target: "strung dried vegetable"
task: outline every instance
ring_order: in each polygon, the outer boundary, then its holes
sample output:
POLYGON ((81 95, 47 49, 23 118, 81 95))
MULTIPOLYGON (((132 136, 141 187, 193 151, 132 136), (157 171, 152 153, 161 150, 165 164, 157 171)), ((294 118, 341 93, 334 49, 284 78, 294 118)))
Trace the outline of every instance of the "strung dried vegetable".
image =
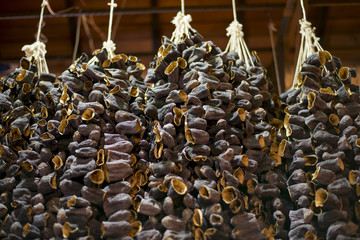
MULTIPOLYGON (((145 94, 145 106, 144 113, 151 123, 149 130, 151 134, 151 146, 148 166, 150 170, 148 178, 149 182, 144 185, 133 201, 133 206, 144 229, 138 233, 138 239, 150 239, 149 233, 159 236, 186 239, 239 239, 246 234, 251 234, 254 239, 264 237, 264 206, 260 198, 275 198, 281 192, 274 182, 268 183, 258 178, 262 173, 274 168, 276 160, 270 157, 270 149, 273 136, 268 122, 274 117, 261 107, 266 102, 272 110, 271 95, 268 90, 268 81, 263 74, 263 70, 258 64, 247 72, 240 61, 236 61, 235 55, 226 55, 210 41, 205 42, 200 34, 190 28, 188 35, 178 44, 164 37, 161 45, 144 81, 150 85, 145 94)), ((278 185, 286 189, 286 180, 279 180, 278 185)), ((272 231, 270 223, 265 231, 272 231)))
POLYGON ((96 55, 103 66, 87 65, 87 58, 84 54, 59 78, 61 82, 55 82, 55 74, 42 74, 39 81, 35 76, 36 65, 22 58, 21 68, 2 79, 1 106, 2 131, 0 151, 1 161, 0 179, 1 201, 1 220, 2 237, 31 239, 38 238, 48 239, 52 237, 65 238, 92 237, 96 239, 103 237, 119 236, 118 228, 120 219, 123 230, 122 236, 134 235, 139 227, 129 208, 131 201, 131 191, 138 183, 132 178, 142 173, 133 174, 132 166, 136 164, 137 159, 146 158, 148 149, 144 136, 146 123, 140 116, 146 86, 140 76, 145 67, 135 56, 118 55, 109 60, 105 49, 96 55), (128 223, 132 218, 134 223, 128 223))
POLYGON ((1 79, 1 91, 0 95, 1 101, 1 134, 0 157, 0 185, 2 213, 0 226, 1 231, 1 237, 14 239, 23 238, 38 238, 48 236, 47 232, 53 232, 46 225, 46 220, 52 221, 57 217, 45 204, 43 196, 38 195, 39 192, 50 193, 57 190, 56 174, 49 165, 54 154, 61 154, 67 148, 52 134, 57 122, 54 121, 61 94, 60 83, 55 83, 56 78, 55 74, 42 73, 38 77, 37 62, 23 58, 20 62, 20 68, 1 79))
MULTIPOLYGON (((279 108, 280 102, 277 96, 272 93, 272 83, 267 77, 265 69, 261 67, 261 64, 255 52, 251 54, 247 47, 242 29, 242 25, 237 21, 235 0, 233 0, 233 8, 234 20, 227 29, 227 34, 230 38, 229 42, 226 49, 227 54, 226 68, 231 78, 231 82, 233 86, 235 94, 235 110, 227 118, 230 124, 241 129, 244 133, 243 137, 240 141, 243 148, 240 157, 243 164, 234 167, 233 175, 241 178, 246 188, 244 191, 248 200, 248 211, 255 214, 258 219, 262 221, 262 233, 265 238, 272 239, 275 237, 282 238, 286 237, 285 224, 289 209, 282 204, 289 202, 286 194, 280 194, 286 192, 286 178, 281 160, 282 151, 281 148, 281 136, 277 135, 278 130, 282 125, 282 115, 279 108), (240 121, 234 117, 240 116, 240 121)), ((241 231, 235 230, 239 227, 247 229, 241 222, 241 225, 236 226, 232 234, 233 238, 240 239, 252 238, 246 231, 242 230, 241 231)), ((235 154, 233 162, 238 157, 235 154)), ((259 238, 259 236, 253 238, 259 238)))
POLYGON ((239 162, 240 160, 244 163, 238 166, 233 166, 235 176, 242 172, 244 184, 249 200, 249 211, 255 213, 256 217, 263 220, 265 227, 263 233, 267 238, 272 237, 278 237, 283 238, 286 234, 285 221, 290 209, 289 199, 286 193, 286 176, 284 166, 281 159, 283 154, 282 139, 277 131, 283 126, 282 115, 279 107, 280 103, 278 96, 273 94, 272 83, 267 76, 266 70, 261 65, 257 56, 253 53, 252 66, 241 60, 236 52, 228 52, 226 66, 230 75, 235 94, 235 107, 231 114, 226 117, 230 125, 239 128, 243 131, 243 137, 239 139, 242 147, 241 155, 235 156, 231 163, 239 162))
MULTIPOLYGON (((130 211, 132 196, 139 184, 144 184, 141 176, 147 174, 139 172, 133 174, 133 166, 137 163, 137 159, 147 158, 149 146, 144 139, 146 122, 141 117, 145 89, 147 87, 140 76, 145 67, 135 56, 116 55, 112 52, 114 45, 108 55, 108 43, 105 47, 95 53, 94 60, 89 64, 87 56, 83 55, 62 74, 60 81, 55 83, 55 75, 44 73, 40 75, 36 64, 37 58, 21 59, 21 68, 1 79, 1 144, 0 148, 1 164, 0 170, 1 210, 0 232, 2 238, 17 239, 84 238, 89 239, 111 238, 122 236, 126 239, 136 234, 141 228, 135 214, 130 211)), ((112 2, 111 7, 117 5, 112 2)))
POLYGON ((356 77, 355 69, 342 67, 340 59, 325 51, 319 51, 308 57, 302 65, 301 70, 298 75, 298 85, 294 88, 281 95, 281 99, 288 105, 285 109, 284 131, 286 135, 284 156, 289 176, 287 182, 289 193, 296 207, 290 214, 291 225, 290 223, 289 239, 296 239, 305 233, 309 236, 327 239, 345 239, 345 237, 359 237, 359 168, 359 133, 360 87, 351 83, 352 78, 356 77))
POLYGON ((134 235, 140 226, 136 220, 136 216, 129 210, 134 191, 138 185, 135 177, 141 173, 133 173, 133 167, 142 156, 146 156, 148 147, 145 140, 145 130, 146 122, 140 115, 146 87, 141 77, 142 71, 146 68, 135 56, 117 55, 110 59, 105 48, 95 53, 100 65, 88 64, 85 54, 60 76, 63 84, 63 91, 62 95, 63 105, 62 113, 64 113, 59 129, 62 138, 70 140, 68 153, 64 159, 64 165, 60 179, 59 187, 63 197, 59 199, 64 203, 61 207, 64 221, 56 223, 57 237, 63 237, 68 236, 72 238, 92 236, 96 239, 134 235), (81 212, 81 219, 67 217, 77 212, 81 212))

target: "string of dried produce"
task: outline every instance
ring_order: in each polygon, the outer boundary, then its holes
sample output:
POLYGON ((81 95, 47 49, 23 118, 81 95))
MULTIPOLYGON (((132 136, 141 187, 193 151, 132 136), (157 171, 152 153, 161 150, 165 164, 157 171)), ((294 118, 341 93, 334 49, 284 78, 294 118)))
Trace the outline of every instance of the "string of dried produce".
POLYGON ((1 79, 1 107, 0 111, 1 119, 0 172, 0 189, 1 195, 0 200, 1 218, 0 223, 1 237, 11 239, 32 239, 49 236, 52 231, 48 226, 57 220, 54 209, 50 202, 40 193, 49 193, 55 191, 56 187, 56 173, 52 170, 51 162, 53 154, 61 153, 66 147, 51 134, 56 127, 55 117, 61 94, 60 84, 55 82, 57 76, 48 73, 45 58, 45 44, 39 41, 42 24, 42 16, 47 2, 43 1, 38 33, 36 42, 23 48, 28 58, 22 58, 18 69, 1 79))
POLYGON ((1 123, 0 170, 0 185, 2 213, 0 227, 7 238, 11 236, 15 239, 28 238, 39 238, 42 230, 47 231, 43 221, 46 213, 46 219, 50 222, 56 218, 53 211, 49 210, 51 206, 45 204, 45 199, 36 194, 43 191, 50 192, 56 188, 56 174, 50 166, 53 154, 61 153, 67 146, 58 141, 52 133, 57 126, 57 121, 54 121, 61 94, 60 83, 54 83, 56 78, 54 74, 42 73, 39 77, 34 75, 38 73, 36 62, 23 58, 20 63, 20 68, 1 79, 1 123))
MULTIPOLYGON (((132 167, 137 163, 137 159, 146 159, 148 148, 145 138, 146 121, 140 116, 146 86, 140 76, 145 67, 134 56, 118 55, 109 60, 104 48, 95 55, 102 65, 87 65, 87 57, 83 55, 59 77, 62 82, 54 84, 55 76, 42 74, 37 93, 26 100, 35 99, 29 107, 20 92, 17 99, 12 105, 12 97, 5 95, 14 90, 21 91, 20 84, 13 77, 14 73, 19 75, 26 70, 18 70, 3 80, 5 92, 0 95, 5 99, 9 99, 8 105, 3 105, 4 109, 10 108, 3 116, 5 120, 3 141, 7 144, 1 145, 1 173, 3 178, 0 182, 2 214, 6 214, 1 224, 2 231, 8 236, 31 239, 40 237, 46 239, 53 237, 64 238, 92 237, 96 239, 131 235, 135 235, 141 225, 136 220, 136 216, 130 210, 133 189, 140 183, 135 180, 141 178, 141 172, 133 173, 132 167), (15 82, 14 87, 7 89, 10 82, 15 82), (119 226, 123 228, 122 234, 118 230, 119 226), (18 226, 22 227, 19 231, 18 226)), ((27 71, 27 80, 35 73, 27 71)), ((22 64, 27 62, 22 59, 22 64)))
POLYGON ((277 149, 271 156, 269 150, 276 133, 268 123, 274 116, 269 115, 261 106, 267 102, 271 110, 272 96, 268 91, 269 83, 257 61, 253 60, 256 67, 245 69, 243 61, 237 60, 237 53, 225 54, 211 42, 204 42, 200 34, 190 27, 179 42, 174 42, 163 36, 162 45, 150 66, 145 82, 151 85, 145 95, 145 113, 150 122, 151 140, 149 182, 143 186, 135 198, 133 205, 143 223, 143 230, 137 234, 138 239, 148 239, 155 233, 157 239, 165 238, 198 239, 240 239, 246 236, 257 240, 266 235, 275 235, 276 227, 266 218, 262 198, 275 198, 281 193, 276 184, 286 190, 286 179, 281 180, 280 172, 269 172, 269 179, 275 181, 275 175, 279 181, 268 183, 260 178, 264 172, 274 168, 275 162, 280 165, 277 149))
POLYGON ((0 224, 2 237, 8 237, 12 239, 59 238, 110 238, 123 235, 125 239, 135 235, 141 225, 136 221, 136 217, 129 209, 133 185, 137 184, 133 179, 132 167, 142 155, 146 156, 145 127, 146 123, 140 116, 142 103, 146 86, 140 76, 145 67, 135 56, 117 55, 110 59, 105 48, 96 52, 97 64, 88 65, 87 55, 82 56, 64 72, 60 78, 61 82, 55 83, 55 76, 43 73, 40 78, 34 77, 37 70, 35 65, 24 58, 21 62, 21 68, 2 80, 2 93, 3 143, 1 147, 1 177, 0 183, 1 197, 1 220, 0 224), (24 90, 28 83, 30 91, 24 90), (122 233, 117 230, 122 226, 122 233))
POLYGON ((351 79, 357 76, 354 68, 342 67, 340 59, 325 51, 312 54, 304 63, 298 76, 298 86, 281 95, 281 99, 289 105, 285 108, 286 115, 284 122, 284 130, 286 134, 284 157, 286 161, 289 176, 287 182, 289 193, 296 208, 289 215, 291 222, 289 234, 289 239, 296 239, 306 233, 307 238, 342 239, 349 237, 359 237, 359 229, 358 225, 360 217, 359 198, 360 194, 359 187, 359 123, 360 97, 359 86, 352 84, 351 79))
MULTIPOLYGON (((146 88, 141 77, 142 72, 145 68, 136 57, 122 54, 110 59, 105 48, 95 53, 100 65, 89 65, 85 56, 76 61, 60 78, 68 92, 62 94, 72 96, 64 106, 73 105, 74 111, 64 119, 70 123, 64 124, 71 128, 67 132, 70 138, 69 151, 66 160, 63 174, 60 178, 60 188, 63 196, 60 200, 67 199, 67 205, 61 207, 65 211, 77 211, 75 206, 69 206, 69 201, 79 200, 87 202, 87 207, 89 211, 83 221, 75 220, 58 222, 56 226, 59 230, 57 234, 64 234, 64 224, 70 224, 72 230, 68 234, 70 238, 93 236, 95 239, 134 235, 139 226, 135 216, 130 210, 132 195, 131 191, 137 184, 134 177, 141 173, 133 174, 133 167, 141 154, 146 155, 147 144, 145 140, 145 131, 146 121, 140 116, 143 97, 146 88), (85 224, 86 232, 79 231, 85 227, 80 224, 85 224), (76 124, 72 125, 73 120, 76 124)), ((68 219, 66 213, 63 220, 68 219)))
MULTIPOLYGON (((151 167, 149 182, 144 188, 144 193, 148 192, 148 199, 155 201, 158 206, 162 206, 154 217, 147 217, 146 222, 151 221, 157 224, 149 226, 158 230, 158 236, 188 239, 217 239, 221 237, 229 239, 232 228, 230 224, 231 211, 229 207, 230 203, 235 213, 239 213, 245 207, 241 199, 241 193, 237 188, 239 180, 232 175, 232 167, 230 162, 234 154, 238 154, 242 151, 239 144, 243 134, 242 130, 232 127, 225 118, 235 109, 234 100, 235 96, 229 75, 224 71, 221 50, 211 42, 204 42, 199 34, 192 28, 189 33, 190 38, 184 38, 182 42, 177 44, 164 37, 160 48, 144 81, 154 84, 146 93, 146 103, 145 114, 153 120, 150 155, 151 167), (230 138, 225 141, 225 136, 230 138)), ((234 115, 235 121, 241 121, 239 115, 234 115)), ((250 214, 249 219, 256 218, 250 214)), ((141 198, 147 199, 144 194, 141 198)))
MULTIPOLYGON (((114 55, 115 45, 109 39, 102 49, 95 52, 95 56, 88 62, 86 56, 82 57, 69 68, 60 78, 64 82, 64 87, 68 86, 69 95, 73 96, 69 104, 73 104, 77 112, 74 118, 78 119, 72 139, 69 145, 69 155, 66 161, 67 168, 61 178, 63 198, 67 200, 67 205, 63 206, 63 221, 56 223, 58 237, 62 236, 67 238, 88 237, 110 239, 114 238, 131 239, 142 227, 134 211, 130 211, 130 206, 138 185, 142 184, 141 175, 146 175, 140 171, 133 172, 134 166, 140 164, 137 159, 142 159, 148 155, 148 145, 145 140, 146 136, 145 128, 147 124, 145 119, 141 117, 144 94, 147 86, 143 82, 141 75, 145 67, 135 56, 114 55), (82 220, 68 218, 68 214, 79 210, 71 204, 74 200, 86 203, 87 212, 83 212, 82 220), (65 225, 71 227, 64 230, 65 225)), ((110 16, 109 37, 111 36, 111 28, 112 16, 110 16)), ((112 14, 115 5, 113 0, 110 5, 112 14)))
MULTIPOLYGON (((264 225, 263 234, 268 238, 284 236, 286 217, 289 210, 287 206, 288 198, 286 192, 286 177, 284 173, 284 166, 281 159, 283 152, 281 138, 278 134, 278 130, 282 127, 281 115, 279 111, 275 111, 273 100, 279 101, 276 95, 271 95, 271 89, 272 85, 266 75, 266 70, 262 68, 260 62, 254 60, 254 67, 249 68, 240 60, 235 52, 230 52, 227 56, 227 60, 226 65, 231 79, 235 94, 235 110, 224 119, 230 120, 230 124, 240 129, 243 133, 238 144, 242 147, 242 151, 237 155, 230 162, 234 164, 233 175, 237 175, 239 170, 244 176, 241 190, 244 192, 249 199, 249 207, 248 211, 254 213, 256 217, 262 221, 264 225), (236 165, 239 157, 243 161, 248 162, 244 165, 236 165), (242 117, 241 121, 233 119, 238 115, 242 117)), ((245 238, 247 232, 239 231, 239 235, 236 239, 245 238)))
POLYGON ((358 225, 360 213, 359 206, 359 180, 358 175, 359 165, 356 159, 359 151, 359 130, 354 122, 359 118, 359 87, 351 83, 351 79, 357 76, 355 70, 341 66, 341 60, 322 49, 311 25, 306 19, 305 9, 301 0, 303 18, 300 22, 302 39, 293 87, 282 95, 281 99, 286 103, 284 123, 284 130, 287 140, 283 140, 285 144, 284 158, 287 162, 288 178, 287 183, 290 196, 296 207, 289 214, 290 222, 289 239, 296 239, 304 236, 308 239, 320 238, 331 239, 345 239, 352 236, 359 236, 359 230, 358 225))
POLYGON ((308 57, 316 52, 323 51, 323 49, 319 42, 320 38, 316 37, 315 32, 315 27, 311 26, 311 22, 307 21, 306 15, 306 11, 304 5, 303 0, 300 0, 300 4, 302 9, 303 17, 303 18, 299 20, 300 26, 301 41, 299 50, 297 63, 296 66, 295 71, 292 88, 296 88, 298 85, 298 79, 297 74, 300 72, 302 65, 308 57))
MULTIPOLYGON (((281 238, 286 238, 287 232, 288 213, 291 209, 286 187, 286 178, 284 166, 281 159, 283 153, 282 142, 282 138, 278 131, 282 126, 282 114, 280 110, 280 101, 277 95, 273 94, 273 83, 268 79, 266 70, 262 67, 256 52, 250 53, 245 42, 241 24, 237 21, 235 7, 235 1, 233 1, 234 13, 234 20, 227 30, 230 40, 226 50, 228 51, 226 63, 226 68, 231 80, 235 93, 235 101, 236 109, 240 109, 243 115, 244 121, 231 123, 244 131, 244 136, 240 144, 243 145, 242 157, 247 159, 249 166, 242 166, 242 170, 246 176, 244 184, 247 188, 243 189, 249 199, 250 211, 259 219, 263 222, 262 235, 268 239, 281 238)), ((241 230, 237 232, 236 238, 245 239, 249 237, 246 231, 241 230)), ((239 169, 234 169, 236 174, 239 169)))

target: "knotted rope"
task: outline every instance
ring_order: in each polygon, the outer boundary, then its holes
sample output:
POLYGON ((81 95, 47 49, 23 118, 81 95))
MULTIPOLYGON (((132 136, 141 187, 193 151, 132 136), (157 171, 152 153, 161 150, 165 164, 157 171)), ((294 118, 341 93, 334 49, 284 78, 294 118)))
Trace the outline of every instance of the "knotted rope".
POLYGON ((177 14, 171 22, 172 23, 175 25, 175 29, 170 40, 177 44, 181 43, 183 41, 184 37, 188 37, 189 39, 189 29, 191 29, 192 28, 190 24, 190 23, 192 20, 192 19, 191 15, 185 15, 185 7, 184 0, 182 0, 181 3, 181 8, 182 10, 177 13, 177 14))
POLYGON ((41 8, 40 18, 39 22, 38 29, 36 42, 30 45, 27 45, 23 46, 21 50, 24 51, 27 58, 30 59, 34 58, 34 59, 37 63, 37 75, 40 76, 42 72, 43 73, 49 73, 48 67, 47 64, 45 57, 46 52, 46 47, 44 43, 40 41, 41 31, 43 23, 44 8, 48 5, 48 2, 45 0, 42 1, 41 8))
POLYGON ((229 52, 233 51, 236 52, 241 60, 244 61, 246 67, 254 66, 254 64, 252 60, 252 56, 246 44, 244 37, 243 29, 243 25, 239 23, 237 19, 236 8, 235 0, 232 0, 233 11, 234 19, 226 30, 227 30, 227 34, 226 35, 230 37, 229 41, 226 47, 225 52, 229 52))
MULTIPOLYGON (((103 48, 107 50, 109 60, 110 59, 112 59, 115 55, 116 46, 114 42, 111 40, 112 32, 113 18, 114 8, 116 8, 118 6, 115 2, 114 4, 114 0, 111 0, 111 2, 107 4, 110 8, 109 22, 108 31, 108 36, 107 41, 103 42, 103 48)), ((98 58, 94 57, 88 62, 88 65, 94 64, 98 62, 98 58)))
POLYGON ((302 10, 303 14, 303 18, 299 20, 300 26, 301 41, 297 63, 295 71, 293 83, 292 87, 297 89, 298 85, 298 73, 300 72, 303 62, 312 54, 313 54, 318 51, 323 51, 323 49, 320 44, 319 42, 320 38, 317 38, 315 34, 315 27, 312 27, 310 22, 306 20, 306 12, 304 7, 303 0, 300 0, 302 10))
POLYGON ((114 42, 112 40, 108 40, 104 42, 103 43, 103 48, 105 48, 107 50, 109 59, 112 59, 115 55, 116 46, 114 42))

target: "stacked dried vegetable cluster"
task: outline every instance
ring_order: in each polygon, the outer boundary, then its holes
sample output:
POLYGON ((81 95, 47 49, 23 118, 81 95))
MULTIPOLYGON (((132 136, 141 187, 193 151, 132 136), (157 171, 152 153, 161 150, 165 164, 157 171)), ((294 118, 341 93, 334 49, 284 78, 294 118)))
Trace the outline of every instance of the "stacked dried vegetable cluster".
POLYGON ((359 235, 360 205, 360 142, 359 136, 360 122, 360 90, 359 86, 352 84, 351 79, 357 76, 355 70, 345 67, 341 67, 341 60, 325 51, 320 51, 310 56, 303 64, 298 77, 298 87, 290 90, 283 94, 280 98, 288 105, 285 109, 284 127, 287 138, 285 145, 284 157, 288 167, 289 177, 287 181, 290 196, 295 205, 295 209, 289 213, 289 217, 291 221, 289 235, 289 239, 297 239, 304 236, 310 239, 320 238, 329 239, 358 239, 359 235))
POLYGON ((271 206, 282 190, 286 192, 286 179, 281 170, 276 168, 281 162, 275 127, 268 124, 275 116, 268 80, 263 68, 256 61, 256 66, 247 69, 234 52, 226 56, 211 42, 204 42, 196 31, 191 30, 190 37, 177 45, 165 37, 144 81, 152 85, 145 94, 145 114, 149 118, 151 134, 150 139, 151 148, 148 165, 149 170, 149 180, 141 189, 134 199, 134 208, 138 214, 138 218, 144 223, 142 231, 137 235, 138 239, 182 239, 260 239, 265 235, 269 236, 276 235, 275 225, 284 225, 286 214, 271 206))
POLYGON ((59 125, 57 119, 59 115, 59 100, 61 95, 60 84, 55 82, 56 76, 52 74, 41 74, 40 78, 36 76, 37 68, 36 63, 23 58, 20 63, 21 67, 9 75, 1 78, 1 116, 0 177, 0 190, 1 194, 0 201, 0 223, 1 237, 11 239, 21 239, 25 238, 32 239, 39 238, 42 234, 45 238, 53 231, 52 226, 56 219, 57 208, 52 203, 52 193, 57 187, 56 169, 57 159, 53 156, 57 154, 61 155, 67 148, 67 142, 56 136, 59 125))
POLYGON ((103 49, 95 54, 99 64, 88 64, 85 57, 73 64, 60 78, 72 96, 67 100, 66 105, 73 106, 77 121, 67 133, 71 140, 69 147, 69 153, 64 164, 63 174, 60 178, 60 189, 63 195, 60 201, 67 203, 58 212, 58 221, 54 226, 55 236, 60 237, 71 238, 92 236, 96 239, 103 238, 123 237, 135 234, 139 224, 135 221, 130 223, 133 214, 129 211, 132 198, 130 193, 137 183, 131 182, 133 171, 132 167, 136 162, 137 156, 141 149, 147 148, 141 144, 145 133, 146 121, 138 116, 141 112, 141 107, 146 86, 140 76, 145 68, 135 56, 117 55, 110 60, 106 50, 103 49))
POLYGON ((146 155, 147 144, 141 143, 145 133, 146 121, 130 112, 137 114, 142 112, 141 107, 146 86, 140 76, 145 67, 134 56, 118 55, 111 59, 107 59, 107 54, 104 49, 96 54, 100 65, 87 65, 87 56, 83 55, 66 71, 62 74, 60 83, 55 83, 55 76, 42 74, 39 81, 34 75, 36 67, 25 60, 21 60, 21 68, 3 79, 1 96, 2 118, 1 175, 0 185, 1 195, 1 236, 10 239, 17 239, 84 238, 92 237, 96 239, 122 236, 126 239, 135 234, 140 223, 128 220, 134 217, 129 210, 132 199, 130 193, 137 183, 131 182, 133 170, 138 154, 146 155))
POLYGON ((38 79, 36 63, 22 58, 19 69, 1 79, 0 108, 2 122, 0 128, 0 237, 10 239, 152 239, 317 239, 355 239, 359 235, 360 201, 360 146, 359 133, 360 88, 350 83, 356 71, 342 66, 340 60, 326 52, 318 52, 306 60, 299 75, 299 86, 281 95, 284 107, 272 92, 272 85, 254 53, 254 66, 246 67, 235 52, 225 54, 210 41, 206 42, 199 33, 190 28, 189 37, 177 44, 165 37, 144 80, 141 75, 145 67, 136 57, 120 54, 110 59, 105 48, 95 52, 95 58, 89 61, 84 54, 59 77, 60 83, 53 74, 42 74, 38 79))

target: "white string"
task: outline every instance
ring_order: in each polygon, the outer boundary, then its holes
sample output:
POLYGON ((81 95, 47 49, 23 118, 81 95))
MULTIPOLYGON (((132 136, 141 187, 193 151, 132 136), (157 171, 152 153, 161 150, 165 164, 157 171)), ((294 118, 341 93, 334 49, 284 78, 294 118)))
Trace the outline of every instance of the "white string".
POLYGON ((238 21, 237 20, 236 5, 235 0, 232 0, 233 11, 233 15, 234 21, 238 21))
POLYGON ((243 25, 238 22, 237 19, 235 0, 232 0, 233 11, 234 19, 226 30, 227 30, 227 34, 226 35, 230 37, 228 43, 226 47, 225 52, 229 52, 233 51, 237 53, 239 57, 240 60, 244 61, 246 67, 254 66, 254 63, 253 63, 251 54, 246 44, 244 37, 243 29, 243 25))
POLYGON ((304 5, 303 0, 300 0, 300 2, 302 10, 303 16, 303 18, 306 22, 306 11, 304 5))
POLYGON ((42 4, 41 5, 41 10, 39 23, 37 37, 36 41, 40 41, 41 30, 43 23, 44 8, 48 5, 48 2, 45 0, 43 0, 42 4))
POLYGON ((300 72, 302 64, 311 54, 313 54, 318 51, 322 51, 323 49, 320 44, 319 42, 320 38, 317 38, 315 34, 315 28, 312 28, 310 22, 306 20, 306 9, 305 11, 303 0, 300 0, 300 2, 303 14, 303 17, 300 21, 299 19, 300 27, 301 41, 297 63, 295 71, 293 83, 292 87, 297 89, 298 85, 298 73, 300 72))
POLYGON ((191 15, 185 15, 184 13, 179 11, 172 21, 170 22, 173 23, 175 25, 175 29, 170 40, 177 44, 181 43, 183 41, 183 37, 185 36, 189 38, 189 29, 193 28, 191 27, 190 23, 192 20, 192 19, 191 15))
POLYGON ((41 7, 40 19, 39 21, 37 35, 36 42, 30 45, 27 45, 23 46, 21 50, 25 52, 26 57, 29 59, 34 58, 37 63, 37 76, 40 76, 42 72, 47 73, 49 73, 48 67, 45 58, 46 51, 46 47, 44 43, 40 41, 41 31, 43 23, 44 8, 49 4, 46 0, 43 0, 41 7))
MULTIPOLYGON (((111 0, 111 3, 106 4, 111 7, 110 8, 109 22, 108 31, 108 36, 107 41, 103 42, 103 48, 105 48, 106 49, 108 54, 108 58, 111 59, 115 56, 116 45, 115 44, 111 39, 112 34, 113 16, 114 8, 116 8, 118 6, 115 2, 114 4, 114 0, 111 0)), ((98 58, 94 57, 88 62, 88 66, 90 63, 90 65, 94 64, 98 62, 98 58)))
MULTIPOLYGON (((314 32, 312 37, 314 42, 314 46, 319 50, 317 51, 322 51, 324 50, 320 44, 319 42, 320 38, 316 37, 315 33, 314 32)), ((315 31, 315 28, 314 29, 315 31)))
POLYGON ((110 41, 111 39, 112 26, 113 22, 113 12, 115 7, 116 9, 117 5, 118 4, 114 3, 114 0, 111 0, 111 3, 108 3, 108 6, 110 6, 110 10, 109 23, 108 33, 108 37, 107 41, 110 41))
POLYGON ((79 15, 77 22, 77 25, 76 32, 74 48, 73 53, 72 61, 74 62, 76 60, 76 56, 78 51, 80 38, 81 18, 79 15))
POLYGON ((109 26, 108 29, 108 37, 107 41, 103 43, 103 46, 107 51, 110 58, 110 59, 114 57, 115 55, 116 46, 111 39, 112 30, 113 20, 113 16, 114 8, 118 7, 117 6, 116 2, 115 4, 114 1, 115 0, 111 0, 111 3, 108 3, 108 6, 110 6, 109 26))
POLYGON ((184 16, 185 14, 185 5, 184 0, 181 0, 181 11, 184 16))

